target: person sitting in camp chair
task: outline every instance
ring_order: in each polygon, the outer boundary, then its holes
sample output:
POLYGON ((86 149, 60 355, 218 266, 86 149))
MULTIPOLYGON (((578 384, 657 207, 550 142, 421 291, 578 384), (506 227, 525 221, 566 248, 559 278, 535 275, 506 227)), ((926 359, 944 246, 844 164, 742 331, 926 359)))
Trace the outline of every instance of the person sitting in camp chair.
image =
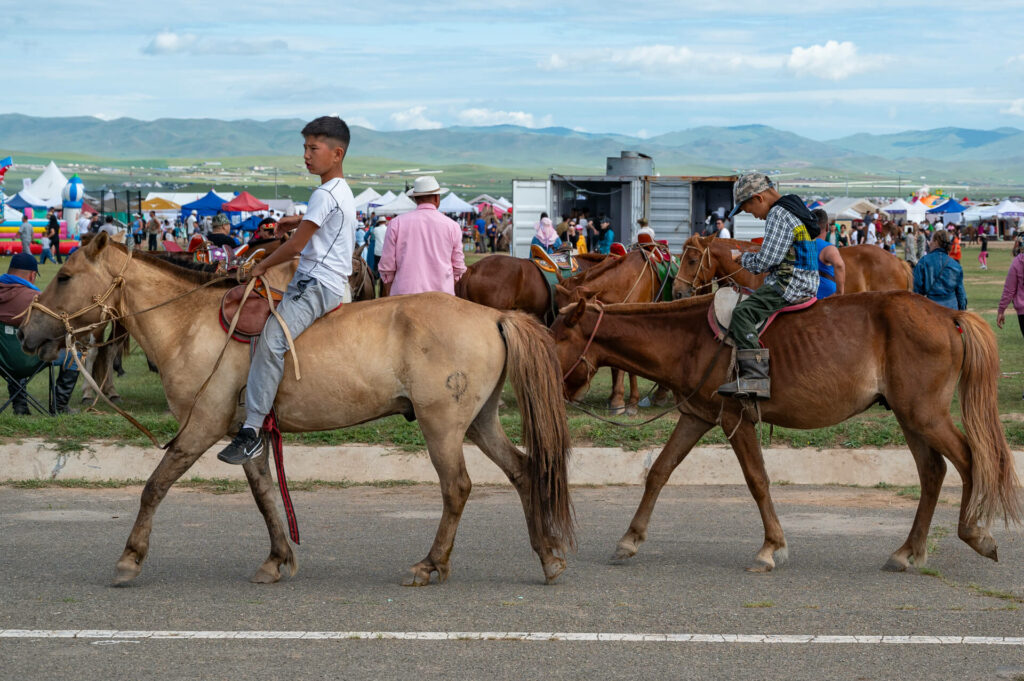
MULTIPOLYGON (((12 332, 21 322, 21 316, 40 292, 34 283, 38 274, 38 266, 34 257, 26 253, 18 253, 12 257, 8 272, 0 277, 0 333, 14 337, 12 332)), ((69 413, 69 402, 78 377, 78 367, 73 358, 66 357, 62 352, 59 361, 61 367, 54 387, 55 399, 55 409, 57 413, 69 413)), ((16 383, 7 377, 8 389, 12 402, 14 413, 20 415, 29 415, 28 397, 25 388, 28 378, 16 383)))

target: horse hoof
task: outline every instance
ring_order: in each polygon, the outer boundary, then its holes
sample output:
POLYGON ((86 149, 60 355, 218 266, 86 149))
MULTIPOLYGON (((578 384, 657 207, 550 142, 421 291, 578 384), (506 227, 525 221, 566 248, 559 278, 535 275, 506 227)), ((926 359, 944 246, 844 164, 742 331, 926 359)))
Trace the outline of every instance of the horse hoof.
POLYGON ((413 569, 410 574, 403 579, 402 586, 411 587, 419 587, 429 585, 431 580, 431 571, 427 571, 426 569, 413 569))
POLYGON ((762 574, 771 572, 775 567, 770 563, 762 561, 757 561, 755 564, 746 568, 746 572, 762 574))
POLYGON ((635 544, 623 542, 618 544, 615 552, 611 558, 612 561, 625 561, 635 556, 638 551, 638 547, 635 544))
POLYGON ((131 565, 118 565, 115 572, 115 577, 111 585, 117 587, 129 585, 141 572, 141 567, 133 562, 131 565))
POLYGON ((908 570, 908 565, 892 557, 890 557, 882 567, 882 571, 893 572, 904 572, 908 570))
POLYGON ((780 566, 786 563, 789 559, 789 552, 788 547, 784 546, 773 553, 773 558, 775 561, 776 566, 780 566))
POLYGON ((551 584, 566 570, 566 564, 565 560, 560 558, 543 565, 545 575, 546 583, 551 584))
POLYGON ((608 406, 608 413, 611 415, 622 415, 626 413, 626 409, 625 406, 608 406))
POLYGON ((638 408, 632 405, 625 408, 624 414, 630 416, 636 416, 639 412, 638 408))
POLYGON ((250 583, 265 584, 269 584, 276 583, 280 578, 280 571, 276 569, 272 570, 262 567, 255 572, 250 579, 250 583))

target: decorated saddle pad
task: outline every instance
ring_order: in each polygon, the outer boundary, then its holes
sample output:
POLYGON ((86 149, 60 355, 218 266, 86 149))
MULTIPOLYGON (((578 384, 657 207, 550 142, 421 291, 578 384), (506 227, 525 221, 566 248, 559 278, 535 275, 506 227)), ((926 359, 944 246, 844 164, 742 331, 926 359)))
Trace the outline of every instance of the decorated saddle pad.
POLYGON ((553 254, 549 254, 542 248, 534 244, 531 247, 531 259, 542 271, 547 272, 554 273, 557 269, 562 276, 571 276, 577 272, 579 268, 578 262, 569 252, 558 251, 553 254))
MULTIPOLYGON (((713 304, 709 307, 708 320, 711 329, 717 339, 733 346, 733 341, 728 335, 728 330, 731 324, 734 309, 739 302, 749 296, 749 291, 741 291, 734 287, 720 287, 714 295, 713 304)), ((818 298, 810 298, 802 302, 787 306, 773 313, 768 319, 757 327, 759 338, 779 314, 804 310, 817 302, 818 298)))
MULTIPOLYGON (((252 338, 261 334, 271 312, 266 289, 259 287, 251 293, 243 302, 242 297, 246 287, 240 284, 228 290, 222 298, 219 312, 221 325, 225 332, 230 328, 230 324, 237 310, 241 307, 241 312, 232 336, 236 340, 242 342, 250 342, 252 338)), ((272 288, 269 293, 274 297, 275 306, 279 303, 283 296, 283 292, 272 288)))

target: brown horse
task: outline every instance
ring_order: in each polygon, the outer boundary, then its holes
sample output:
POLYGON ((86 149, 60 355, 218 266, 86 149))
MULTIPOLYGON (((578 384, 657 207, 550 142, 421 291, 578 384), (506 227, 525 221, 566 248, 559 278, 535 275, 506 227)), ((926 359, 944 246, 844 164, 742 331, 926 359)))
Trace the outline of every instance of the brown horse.
MULTIPOLYGON (((746 241, 713 237, 701 237, 696 235, 689 238, 684 245, 679 273, 674 281, 673 294, 676 298, 710 293, 714 283, 728 283, 752 289, 758 288, 765 278, 765 274, 754 275, 734 262, 731 251, 750 252, 760 251, 760 244, 746 241)), ((859 245, 839 249, 846 266, 846 293, 869 291, 913 290, 913 273, 909 264, 881 248, 871 245, 859 245)))
MULTIPOLYGON (((520 310, 533 315, 540 321, 550 320, 552 306, 551 293, 543 274, 531 260, 502 254, 494 254, 485 257, 470 266, 456 284, 455 292, 458 297, 499 310, 520 310)), ((606 259, 604 255, 587 254, 574 256, 579 264, 581 274, 606 259)), ((556 298, 556 310, 559 305, 556 298)), ((563 280, 570 281, 575 277, 563 280)))
POLYGON ((772 398, 754 406, 718 396, 716 388, 728 379, 729 351, 715 340, 707 325, 710 295, 666 303, 604 306, 583 301, 570 308, 552 327, 569 395, 583 390, 599 365, 619 366, 671 387, 681 404, 678 424, 649 472, 642 501, 614 556, 620 560, 634 556, 644 538, 657 496, 671 474, 701 437, 717 424, 726 432, 762 518, 765 536, 752 571, 768 571, 788 556, 786 541, 774 509, 754 423, 759 416, 765 422, 791 428, 818 428, 839 423, 877 403, 892 409, 916 461, 921 481, 921 499, 909 536, 887 561, 886 569, 903 570, 926 563, 929 527, 949 458, 961 476, 964 486, 957 534, 979 554, 996 560, 998 550, 988 528, 997 515, 1018 523, 1021 517, 1019 487, 1011 454, 998 418, 997 387, 999 360, 994 333, 975 313, 954 311, 907 292, 872 292, 826 298, 800 313, 782 315, 761 338, 772 354, 772 398), (964 433, 957 429, 949 412, 958 377, 964 433))
MULTIPOLYGON (((564 559, 556 554, 573 546, 573 521, 566 476, 570 444, 557 361, 549 332, 526 314, 490 310, 444 294, 428 293, 344 306, 311 326, 294 343, 305 371, 299 381, 289 361, 274 405, 283 432, 332 430, 397 413, 418 421, 442 486, 443 514, 428 557, 412 566, 407 585, 427 585, 435 571, 442 582, 449 576, 449 559, 460 517, 471 488, 463 456, 464 438, 472 440, 504 471, 520 495, 531 541, 549 582, 565 569, 564 559), (523 417, 524 454, 509 441, 498 419, 498 404, 506 376, 513 385, 523 417), (353 357, 374 357, 375 361, 352 361, 353 357)), ((243 412, 239 405, 249 366, 248 346, 226 341, 216 313, 229 281, 210 284, 210 274, 189 272, 146 254, 133 254, 101 235, 72 255, 37 300, 19 331, 24 351, 53 359, 63 344, 68 319, 76 328, 105 321, 104 311, 116 310, 126 328, 157 365, 170 409, 179 422, 191 411, 189 424, 174 438, 143 490, 139 513, 117 566, 115 583, 129 582, 139 574, 148 550, 153 514, 170 487, 207 450, 237 427, 243 412), (222 351, 222 361, 206 392, 196 401, 198 389, 211 373, 222 351)), ((270 534, 271 553, 252 578, 254 582, 277 582, 282 564, 294 574, 297 564, 277 511, 267 458, 264 454, 243 467, 270 534)))

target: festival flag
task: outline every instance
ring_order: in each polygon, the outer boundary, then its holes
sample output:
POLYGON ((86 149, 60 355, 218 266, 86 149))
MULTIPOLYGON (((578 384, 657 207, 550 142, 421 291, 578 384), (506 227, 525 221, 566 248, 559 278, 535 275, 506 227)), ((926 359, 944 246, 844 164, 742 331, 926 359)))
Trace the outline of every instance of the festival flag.
POLYGON ((0 169, 9 167, 13 165, 13 160, 11 156, 5 157, 7 158, 0 159, 0 169))

